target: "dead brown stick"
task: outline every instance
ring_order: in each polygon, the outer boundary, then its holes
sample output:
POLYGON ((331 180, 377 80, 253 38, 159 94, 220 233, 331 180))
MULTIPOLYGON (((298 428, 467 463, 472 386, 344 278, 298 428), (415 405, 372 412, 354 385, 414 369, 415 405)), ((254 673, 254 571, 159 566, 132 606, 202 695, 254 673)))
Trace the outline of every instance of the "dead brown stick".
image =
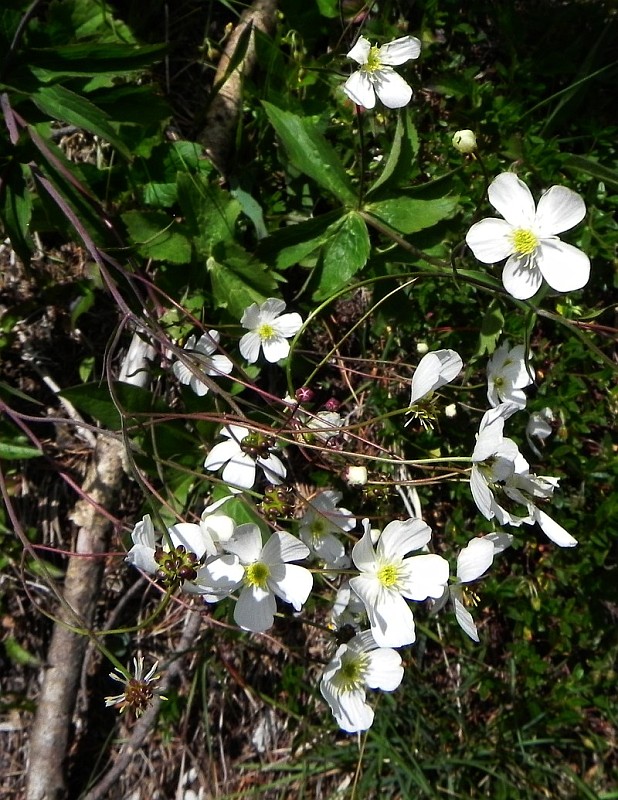
MULTIPOLYGON (((29 765, 27 775, 27 800, 56 800, 66 795, 65 761, 69 731, 88 636, 72 631, 75 627, 88 630, 91 626, 104 566, 103 558, 71 557, 69 561, 64 584, 63 603, 57 613, 58 621, 55 625, 47 658, 45 673, 30 738, 29 765)), ((100 436, 83 485, 84 494, 103 509, 112 507, 121 485, 123 474, 121 456, 122 446, 118 441, 100 436)), ((110 520, 85 499, 80 499, 74 509, 70 518, 79 526, 76 545, 76 554, 104 554, 109 548, 110 520)))
MULTIPOLYGON (((256 52, 253 31, 244 56, 238 67, 231 72, 210 105, 202 131, 198 135, 198 140, 205 146, 207 154, 222 174, 227 177, 229 159, 235 137, 235 129, 240 115, 242 104, 242 87, 243 77, 252 71, 256 62, 256 52)), ((213 85, 215 86, 223 80, 243 32, 249 27, 267 34, 274 29, 277 0, 254 0, 250 7, 243 12, 238 23, 228 40, 220 58, 213 85)))

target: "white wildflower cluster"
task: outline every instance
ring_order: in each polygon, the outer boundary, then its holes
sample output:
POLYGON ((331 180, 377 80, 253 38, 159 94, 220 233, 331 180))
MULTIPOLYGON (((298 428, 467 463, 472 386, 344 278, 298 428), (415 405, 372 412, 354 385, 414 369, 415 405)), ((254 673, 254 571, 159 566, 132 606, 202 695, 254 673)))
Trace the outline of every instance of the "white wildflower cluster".
MULTIPOLYGON (((278 430, 258 416, 223 418, 219 441, 208 450, 203 466, 224 496, 206 505, 197 522, 178 522, 158 537, 149 514, 135 525, 127 560, 170 591, 184 591, 211 605, 232 598, 235 624, 252 634, 268 631, 289 605, 296 614, 309 614, 331 589, 336 595, 329 618, 337 640, 320 680, 320 690, 342 730, 352 733, 368 729, 375 718, 366 690, 395 691, 404 677, 400 649, 416 641, 415 617, 424 602, 433 614, 450 605, 460 627, 475 643, 481 639, 470 609, 476 600, 471 585, 484 576, 498 554, 510 547, 515 536, 502 528, 537 524, 549 539, 561 547, 573 547, 578 541, 544 511, 559 483, 557 478, 535 474, 514 440, 504 435, 505 423, 527 406, 527 391, 536 378, 528 345, 503 341, 490 356, 486 369, 488 410, 483 414, 467 465, 472 497, 484 520, 484 533, 470 539, 457 555, 452 575, 446 542, 432 543, 432 529, 422 520, 420 502, 406 503, 406 518, 390 520, 380 529, 372 528, 366 512, 342 507, 343 494, 330 487, 308 492, 306 497, 285 483, 293 467, 287 459, 285 444, 323 452, 354 440, 347 423, 360 409, 343 416, 335 400, 315 412, 306 407, 314 400, 314 391, 306 386, 280 401, 283 423, 278 430), (263 501, 257 506, 254 495, 263 490, 263 501), (315 602, 307 607, 316 582, 315 602)), ((536 205, 527 186, 513 173, 503 173, 489 185, 489 200, 504 219, 484 219, 472 226, 465 240, 476 257, 487 264, 506 260, 501 277, 507 292, 520 301, 533 297, 545 282, 553 289, 566 292, 585 285, 591 265, 582 252, 556 237, 580 222, 586 212, 582 198, 567 188, 552 186, 536 205)), ((394 68, 420 56, 421 42, 408 35, 380 47, 361 36, 347 56, 360 65, 342 89, 355 104, 371 110, 379 99, 387 108, 399 108, 411 101, 412 89, 394 68)), ((404 426, 432 428, 442 413, 447 421, 474 406, 445 400, 441 391, 459 378, 465 364, 453 349, 432 350, 424 340, 415 347, 421 358, 412 376, 404 426)), ((290 340, 304 328, 299 313, 285 313, 285 301, 270 297, 243 310, 238 352, 247 364, 280 362, 290 356, 290 340)), ((210 329, 198 338, 191 334, 172 369, 175 377, 201 397, 234 371, 234 363, 220 347, 220 332, 210 329)), ((534 454, 541 455, 532 439, 542 441, 551 434, 554 415, 548 408, 530 415, 524 434, 534 454)), ((370 463, 351 460, 340 473, 353 494, 371 490, 370 463)), ((463 130, 453 136, 454 147, 471 154, 477 146, 473 131, 463 130)), ((138 677, 147 685, 157 668, 142 677, 141 664, 138 677)))
MULTIPOLYGON (((180 522, 169 527, 159 540, 148 514, 134 527, 128 561, 153 577, 170 591, 180 590, 200 597, 210 605, 234 596, 234 619, 239 627, 254 634, 269 630, 274 624, 279 600, 301 613, 313 590, 315 572, 330 577, 344 573, 332 610, 332 628, 345 633, 321 678, 320 689, 341 728, 351 733, 367 729, 375 715, 367 699, 367 689, 395 690, 403 678, 403 665, 398 649, 416 642, 415 607, 427 601, 435 614, 449 603, 462 630, 477 643, 480 637, 469 607, 476 599, 469 586, 486 574, 496 555, 510 546, 513 536, 500 528, 537 523, 552 540, 563 547, 577 542, 540 507, 556 489, 557 479, 534 475, 513 440, 504 437, 504 422, 527 405, 525 390, 536 376, 524 345, 504 343, 495 350, 487 365, 487 398, 491 407, 483 416, 471 459, 470 481, 472 496, 483 516, 501 526, 494 532, 475 537, 459 552, 453 576, 446 557, 431 550, 432 530, 422 519, 419 503, 409 510, 414 516, 389 522, 380 532, 363 519, 359 536, 355 512, 341 505, 343 493, 325 488, 305 500, 293 533, 273 525, 289 511, 285 453, 272 429, 229 423, 220 430, 223 440, 210 449, 203 466, 210 472, 218 472, 228 494, 205 506, 198 522, 180 522), (246 504, 258 480, 265 480, 264 523, 236 522, 232 501, 241 497, 246 504), (266 513, 267 495, 274 515, 266 513)), ((441 401, 440 390, 459 376, 464 362, 456 351, 444 349, 425 352, 413 374, 407 421, 427 426, 435 422, 441 401)), ((284 399, 283 405, 312 440, 326 444, 331 426, 338 434, 346 422, 336 410, 326 410, 312 414, 301 409, 300 402, 284 399)), ((219 336, 211 330, 206 343, 190 341, 188 349, 210 359, 219 336)), ((368 483, 367 467, 349 465, 346 474, 349 485, 368 483)), ((546 437, 546 416, 530 417, 529 436, 546 437)), ((271 313, 283 311, 282 304, 267 305, 268 325, 277 325, 271 313)), ((242 318, 254 328, 261 311, 256 307, 242 318)), ((286 337, 303 324, 297 319, 287 320, 286 337)), ((246 358, 258 357, 254 339, 245 349, 246 358)), ((301 401, 310 402, 314 394, 303 389, 301 401)), ((202 368, 211 376, 211 361, 201 361, 202 368)), ((226 365, 218 362, 218 374, 228 374, 226 365)), ((199 374, 190 373, 200 389, 199 374)))

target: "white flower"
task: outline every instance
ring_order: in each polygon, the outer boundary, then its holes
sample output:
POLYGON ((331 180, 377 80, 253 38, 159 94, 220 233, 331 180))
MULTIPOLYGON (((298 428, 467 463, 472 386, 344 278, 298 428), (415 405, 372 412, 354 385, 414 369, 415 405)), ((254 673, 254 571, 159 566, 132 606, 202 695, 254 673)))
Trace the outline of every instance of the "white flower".
POLYGON ((454 351, 449 349, 443 349, 427 353, 420 361, 412 378, 410 406, 414 405, 425 396, 453 380, 459 373, 463 366, 462 358, 454 351))
POLYGON ((289 562, 305 559, 309 554, 309 549, 299 540, 287 532, 277 531, 271 534, 263 547, 259 527, 251 522, 239 526, 231 540, 225 546, 226 550, 237 557, 243 569, 243 574, 237 586, 242 585, 242 589, 234 611, 234 619, 241 628, 255 632, 265 631, 273 625, 276 608, 275 595, 293 606, 296 611, 300 611, 311 591, 313 584, 313 576, 309 570, 289 562))
POLYGON ((250 331, 242 337, 239 344, 240 352, 249 363, 257 362, 261 347, 267 361, 274 363, 286 357, 291 349, 287 339, 294 336, 302 326, 302 317, 297 313, 281 314, 287 306, 283 300, 270 298, 260 305, 254 303, 244 310, 241 324, 250 331))
POLYGON ((206 469, 216 471, 225 465, 222 475, 222 480, 230 486, 246 489, 253 487, 256 477, 256 465, 260 466, 269 482, 275 484, 280 484, 287 474, 286 468, 279 458, 272 451, 272 437, 252 431, 250 429, 235 425, 224 426, 221 433, 227 440, 216 445, 210 450, 204 463, 206 469))
POLYGON ((375 107, 376 95, 387 108, 399 108, 407 105, 412 96, 412 90, 405 80, 393 70, 393 66, 398 66, 409 60, 418 58, 421 50, 421 41, 412 36, 404 36, 380 47, 374 46, 365 38, 361 36, 346 56, 359 63, 360 69, 351 75, 343 86, 343 90, 353 102, 368 109, 375 107))
POLYGON ((493 263, 507 259, 502 276, 503 283, 507 292, 517 299, 529 299, 540 289, 543 278, 555 291, 566 292, 582 288, 589 281, 590 261, 582 251, 559 240, 556 235, 576 226, 585 217, 586 209, 582 196, 565 187, 554 185, 542 195, 536 210, 533 197, 527 186, 514 173, 502 173, 495 178, 489 186, 488 194, 491 204, 505 219, 485 218, 471 227, 466 237, 467 243, 478 260, 484 263, 493 263))
POLYGON ((435 610, 439 610, 444 604, 448 598, 452 601, 457 622, 467 635, 475 641, 479 642, 478 632, 472 616, 466 607, 466 598, 464 585, 476 580, 482 576, 489 568, 493 562, 494 556, 510 546, 513 536, 502 532, 497 532, 472 539, 459 553, 457 561, 456 582, 449 586, 443 597, 437 604, 435 610))
POLYGON ((423 548, 431 538, 431 529, 420 519, 412 518, 405 521, 395 521, 388 524, 378 539, 375 551, 368 520, 363 520, 364 534, 354 547, 352 553, 353 562, 360 571, 360 575, 350 580, 350 586, 365 605, 374 639, 380 647, 398 647, 415 642, 415 628, 413 614, 405 598, 417 601, 441 597, 449 576, 448 562, 437 554, 426 554, 405 558, 406 553, 423 548))
POLYGON ((501 403, 512 403, 522 408, 526 405, 526 394, 521 390, 534 382, 534 371, 526 361, 524 345, 518 345, 510 349, 508 342, 497 348, 489 361, 487 367, 487 378, 488 382, 487 397, 491 406, 495 407, 501 403))
POLYGON ((474 501, 483 515, 490 520, 495 518, 501 526, 507 524, 519 527, 523 524, 533 524, 537 522, 545 534, 560 547, 573 547, 578 541, 537 506, 537 501, 549 499, 558 484, 558 478, 530 474, 528 462, 521 454, 515 442, 503 436, 504 421, 519 409, 517 405, 506 403, 488 411, 483 417, 472 458, 473 464, 470 477, 470 486, 474 501), (521 506, 523 514, 515 514, 512 509, 517 505, 521 506))
POLYGON ((473 152, 477 149, 477 141, 474 132, 468 129, 464 129, 456 132, 452 138, 452 143, 456 150, 464 154, 469 154, 473 152))
POLYGON ((546 407, 539 412, 533 412, 530 416, 526 428, 526 438, 529 446, 537 458, 541 458, 542 454, 532 440, 533 437, 537 438, 542 441, 550 436, 553 430, 550 423, 554 421, 555 417, 553 412, 550 407, 546 407))
MULTIPOLYGON (((420 417, 422 423, 424 419, 433 417, 432 413, 425 410, 418 411, 413 408, 424 398, 430 398, 434 391, 453 380, 461 371, 463 364, 461 357, 454 351, 449 349, 443 349, 426 353, 419 363, 412 378, 410 403, 411 411, 415 416, 420 417)), ((413 415, 405 422, 406 427, 414 417, 413 415)))
POLYGON ((388 691, 394 691, 400 684, 403 677, 403 669, 400 655, 395 650, 388 648, 379 648, 368 630, 355 636, 346 644, 340 645, 334 657, 325 669, 320 685, 321 693, 329 705, 338 724, 345 731, 352 733, 368 729, 373 722, 374 712, 366 702, 366 687, 388 691))
POLYGON ((322 560, 327 567, 338 568, 345 568, 349 563, 349 559, 346 555, 344 545, 336 535, 344 531, 350 531, 355 527, 356 521, 350 510, 336 507, 342 497, 340 492, 325 490, 316 495, 307 505, 307 509, 300 521, 299 535, 302 540, 316 556, 322 560))
POLYGON ((141 570, 150 574, 154 574, 158 570, 158 565, 154 558, 156 541, 154 529, 150 515, 146 514, 141 521, 136 524, 131 535, 133 545, 126 555, 126 561, 141 570))
POLYGON ((181 383, 188 384, 198 396, 204 396, 210 388, 199 376, 200 372, 208 376, 212 376, 231 373, 233 365, 230 359, 221 354, 215 354, 220 336, 219 331, 211 330, 201 336, 197 342, 194 335, 189 336, 183 349, 191 354, 192 370, 181 360, 175 362, 172 369, 175 375, 181 383))
POLYGON ((340 630, 346 626, 350 626, 356 633, 360 628, 360 618, 364 613, 364 605, 358 596, 352 591, 348 581, 345 581, 338 590, 331 612, 331 627, 340 630))

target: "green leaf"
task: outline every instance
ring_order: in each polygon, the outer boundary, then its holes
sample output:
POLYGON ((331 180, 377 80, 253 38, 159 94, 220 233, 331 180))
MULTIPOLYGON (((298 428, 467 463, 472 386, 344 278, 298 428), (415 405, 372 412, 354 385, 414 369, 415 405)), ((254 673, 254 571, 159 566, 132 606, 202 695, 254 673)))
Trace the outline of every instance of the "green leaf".
POLYGON ((239 263, 232 265, 217 260, 210 256, 207 260, 207 267, 211 280, 214 303, 217 308, 225 308, 231 316, 240 318, 245 308, 255 302, 262 303, 268 296, 253 285, 252 265, 247 262, 243 270, 239 263))
POLYGON ((164 212, 158 211, 129 211, 122 214, 122 218, 139 254, 145 258, 179 264, 191 262, 191 244, 184 232, 185 228, 164 212))
POLYGON ((498 340, 503 330, 505 320, 501 310, 497 302, 493 299, 482 318, 479 343, 476 355, 481 356, 485 354, 490 355, 494 352, 498 340))
POLYGON ((324 246, 321 272, 319 285, 313 295, 313 299, 317 301, 325 299, 346 285, 355 274, 365 266, 370 253, 370 243, 368 231, 365 222, 357 212, 351 211, 341 221, 335 224, 333 235, 324 246))
POLYGON ((0 441, 0 459, 13 460, 29 459, 42 456, 43 455, 42 451, 34 447, 23 444, 20 444, 16 442, 0 441))
POLYGON ((130 152, 108 121, 108 116, 99 108, 88 100, 60 85, 42 86, 30 95, 31 99, 41 111, 54 119, 75 125, 99 136, 111 143, 116 149, 126 157, 130 159, 130 152))
POLYGON ((14 250, 24 263, 29 264, 33 246, 32 240, 29 229, 32 213, 32 195, 26 185, 25 174, 28 167, 12 162, 3 177, 3 190, 0 196, 0 218, 14 250))
POLYGON ((178 200, 186 223, 191 231, 193 242, 198 253, 204 257, 210 256, 215 245, 220 242, 233 241, 236 222, 241 210, 240 203, 228 193, 216 185, 209 185, 207 177, 179 172, 177 178, 178 200))
POLYGON ((269 119, 284 146, 293 165, 337 197, 344 205, 356 206, 357 198, 350 180, 335 150, 316 128, 316 119, 304 118, 278 108, 264 101, 263 104, 269 119))
POLYGON ((341 215, 341 210, 339 209, 315 218, 311 218, 293 225, 277 230, 260 243, 258 250, 258 256, 269 264, 273 264, 278 269, 286 269, 300 262, 323 245, 328 238, 331 226, 341 215))
POLYGON ((452 214, 458 204, 458 198, 444 197, 433 200, 423 200, 406 197, 400 197, 367 204, 366 211, 380 221, 385 223, 400 233, 408 234, 423 230, 431 227, 452 214))
MULTIPOLYGON (((110 430, 119 430, 121 426, 121 417, 107 386, 102 385, 96 382, 67 388, 59 394, 68 400, 80 411, 87 414, 96 420, 104 427, 110 430)), ((166 407, 161 403, 155 403, 152 393, 148 390, 125 383, 119 382, 114 385, 114 393, 124 414, 129 418, 134 414, 145 414, 154 410, 163 411, 166 407)))
POLYGON ((28 651, 21 645, 17 641, 13 636, 7 636, 4 640, 3 644, 7 657, 15 664, 34 667, 40 666, 40 660, 28 651))
POLYGON ((72 76, 88 76, 106 74, 113 77, 121 73, 137 71, 149 66, 156 60, 156 56, 162 55, 167 46, 160 44, 139 46, 131 43, 89 43, 77 43, 47 48, 33 48, 28 51, 28 64, 34 74, 41 80, 57 80, 61 77, 72 76))
POLYGON ((410 107, 401 110, 398 118, 391 149, 381 174, 369 190, 368 194, 374 193, 379 189, 394 188, 409 182, 413 175, 417 173, 416 163, 419 147, 418 133, 412 121, 410 107))
POLYGON ((618 189, 618 170, 609 168, 588 157, 570 154, 566 158, 563 165, 565 169, 578 173, 582 172, 591 176, 596 179, 604 182, 606 184, 618 189))

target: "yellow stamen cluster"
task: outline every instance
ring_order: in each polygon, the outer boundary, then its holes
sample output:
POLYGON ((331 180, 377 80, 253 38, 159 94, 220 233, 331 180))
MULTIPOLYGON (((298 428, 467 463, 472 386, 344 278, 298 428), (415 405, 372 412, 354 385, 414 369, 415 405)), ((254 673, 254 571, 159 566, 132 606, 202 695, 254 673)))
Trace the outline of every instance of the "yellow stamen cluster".
POLYGON ((259 327, 257 331, 258 335, 262 341, 269 341, 277 337, 277 332, 271 324, 267 323, 262 323, 259 327))
POLYGON ((521 228, 515 230, 512 235, 513 239, 513 244, 518 255, 530 255, 537 249, 539 242, 538 238, 531 230, 521 228))
POLYGON ((382 68, 379 53, 380 48, 375 45, 371 47, 367 57, 367 62, 363 65, 362 69, 367 72, 372 73, 382 68))
POLYGON ((366 671, 368 663, 368 658, 366 654, 360 654, 348 651, 343 657, 341 667, 334 678, 333 684, 342 692, 355 691, 364 684, 364 675, 366 671))
POLYGON ((398 569, 396 565, 390 564, 381 566, 376 574, 381 584, 386 588, 390 588, 396 585, 398 580, 398 569))
POLYGON ((270 570, 267 564, 260 562, 254 562, 246 567, 245 572, 245 582, 250 586, 264 590, 267 590, 267 581, 270 575, 270 570))

